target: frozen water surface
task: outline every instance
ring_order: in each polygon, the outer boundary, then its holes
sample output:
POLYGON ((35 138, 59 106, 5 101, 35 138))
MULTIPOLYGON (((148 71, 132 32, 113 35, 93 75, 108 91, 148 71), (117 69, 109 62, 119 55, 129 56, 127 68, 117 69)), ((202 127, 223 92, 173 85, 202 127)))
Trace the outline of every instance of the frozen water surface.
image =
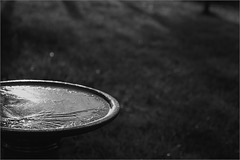
POLYGON ((28 130, 43 130, 47 129, 68 128, 79 126, 98 120, 102 118, 108 114, 110 106, 104 99, 96 95, 93 95, 90 93, 79 90, 70 90, 66 88, 54 87, 39 86, 23 85, 18 86, 1 86, 0 90, 1 98, 1 126, 15 129, 28 130))

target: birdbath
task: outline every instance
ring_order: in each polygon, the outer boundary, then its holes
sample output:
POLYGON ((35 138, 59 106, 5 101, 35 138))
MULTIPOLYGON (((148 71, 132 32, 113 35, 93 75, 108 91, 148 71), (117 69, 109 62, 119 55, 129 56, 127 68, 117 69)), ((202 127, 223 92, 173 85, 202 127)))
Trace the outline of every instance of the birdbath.
POLYGON ((82 134, 98 128, 106 124, 115 118, 119 111, 119 103, 111 96, 101 91, 85 86, 64 82, 40 80, 13 80, 11 81, 2 81, 0 90, 1 96, 1 141, 4 157, 9 158, 58 158, 58 151, 60 139, 67 136, 72 136, 82 134))

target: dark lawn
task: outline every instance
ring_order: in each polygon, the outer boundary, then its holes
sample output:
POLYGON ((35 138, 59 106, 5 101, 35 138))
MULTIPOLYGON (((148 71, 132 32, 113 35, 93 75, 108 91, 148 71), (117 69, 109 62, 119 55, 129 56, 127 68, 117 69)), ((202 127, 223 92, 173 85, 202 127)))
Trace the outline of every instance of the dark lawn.
POLYGON ((119 101, 121 108, 121 113, 112 123, 91 133, 63 139, 60 154, 60 158, 239 158, 239 32, 238 9, 214 5, 211 9, 213 14, 209 16, 201 15, 202 4, 196 3, 172 1, 173 2, 151 1, 131 2, 115 0, 111 1, 80 1, 75 5, 51 1, 40 2, 18 1, 14 5, 9 5, 6 12, 7 18, 2 17, 2 47, 1 80, 22 79, 43 79, 65 81, 89 86, 109 93, 119 101), (74 6, 79 7, 78 11, 74 6))

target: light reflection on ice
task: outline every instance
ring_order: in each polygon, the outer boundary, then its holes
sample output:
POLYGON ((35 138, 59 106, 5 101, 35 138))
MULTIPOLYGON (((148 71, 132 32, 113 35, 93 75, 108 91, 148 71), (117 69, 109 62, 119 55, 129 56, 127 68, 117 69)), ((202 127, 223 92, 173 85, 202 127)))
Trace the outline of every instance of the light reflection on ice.
POLYGON ((63 88, 40 87, 34 86, 2 86, 0 90, 1 96, 1 127, 7 127, 16 129, 31 130, 40 130, 49 129, 66 128, 78 126, 83 125, 102 118, 107 115, 110 108, 108 103, 100 97, 84 92, 74 90, 70 90, 63 88))
POLYGON ((40 98, 39 96, 39 92, 37 92, 33 89, 35 88, 28 87, 24 88, 20 87, 13 87, 7 91, 7 94, 15 95, 22 99, 24 99, 32 102, 37 103, 42 100, 40 98))

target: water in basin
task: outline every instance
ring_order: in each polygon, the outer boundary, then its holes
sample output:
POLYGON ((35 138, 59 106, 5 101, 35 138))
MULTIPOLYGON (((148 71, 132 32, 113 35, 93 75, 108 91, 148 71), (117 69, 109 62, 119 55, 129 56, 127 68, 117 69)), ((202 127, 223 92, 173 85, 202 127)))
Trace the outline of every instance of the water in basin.
POLYGON ((26 85, 20 85, 18 86, 1 86, 0 90, 1 98, 1 127, 5 127, 14 129, 25 130, 45 130, 49 129, 70 128, 87 124, 98 120, 104 117, 109 113, 110 105, 101 97, 81 90, 65 88, 57 87, 42 86, 26 85))

